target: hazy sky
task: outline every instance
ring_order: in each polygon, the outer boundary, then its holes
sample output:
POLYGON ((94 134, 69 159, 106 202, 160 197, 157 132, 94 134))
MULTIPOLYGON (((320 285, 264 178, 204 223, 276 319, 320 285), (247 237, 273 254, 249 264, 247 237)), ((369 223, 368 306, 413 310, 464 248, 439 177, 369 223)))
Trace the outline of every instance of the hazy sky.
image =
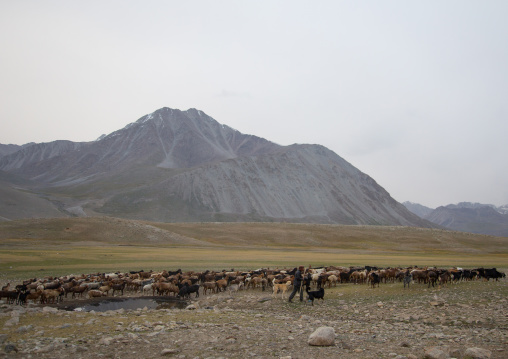
POLYGON ((417 202, 432 207, 464 201, 508 205, 508 1, 272 1, 67 1, 34 1, 0 0, 0 143, 50 142, 55 140, 90 141, 105 133, 110 133, 161 107, 180 109, 198 108, 220 122, 247 134, 253 134, 283 145, 295 143, 317 143, 327 147, 373 178, 397 200, 417 202))

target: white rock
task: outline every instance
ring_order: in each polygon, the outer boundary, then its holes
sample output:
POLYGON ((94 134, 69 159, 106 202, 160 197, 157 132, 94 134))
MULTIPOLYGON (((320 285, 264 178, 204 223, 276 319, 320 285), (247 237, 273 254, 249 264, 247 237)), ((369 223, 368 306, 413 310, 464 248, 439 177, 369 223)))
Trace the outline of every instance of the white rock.
POLYGON ((492 354, 492 352, 488 350, 480 348, 469 348, 465 351, 464 355, 464 359, 490 359, 492 354))
POLYGON ((335 337, 335 333, 334 328, 330 327, 321 327, 317 329, 310 335, 308 342, 309 345, 318 346, 332 346, 334 345, 335 337))
POLYGON ((436 347, 432 347, 432 348, 427 349, 424 356, 424 359, 448 359, 448 355, 442 350, 436 347))
POLYGON ((53 313, 58 312, 58 309, 57 308, 49 307, 44 307, 42 310, 43 313, 53 313))
POLYGON ((167 356, 174 355, 179 353, 179 350, 175 349, 163 349, 161 352, 161 356, 167 356))
POLYGON ((113 338, 111 337, 107 337, 103 338, 99 340, 99 344, 109 346, 113 340, 113 338))

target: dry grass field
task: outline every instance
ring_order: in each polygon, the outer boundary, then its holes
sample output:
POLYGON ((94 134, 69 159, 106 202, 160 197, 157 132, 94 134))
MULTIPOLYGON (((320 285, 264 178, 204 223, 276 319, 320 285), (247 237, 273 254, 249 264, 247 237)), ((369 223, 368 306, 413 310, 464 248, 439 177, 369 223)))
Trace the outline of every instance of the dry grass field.
POLYGON ((292 267, 298 264, 316 267, 327 265, 348 266, 352 265, 407 266, 411 265, 447 267, 451 266, 472 267, 482 266, 504 268, 508 267, 508 238, 432 229, 404 227, 322 225, 312 224, 257 223, 154 223, 104 217, 89 218, 20 220, 0 223, 0 271, 3 279, 87 272, 175 269, 190 270, 253 269, 261 267, 277 268, 292 267))

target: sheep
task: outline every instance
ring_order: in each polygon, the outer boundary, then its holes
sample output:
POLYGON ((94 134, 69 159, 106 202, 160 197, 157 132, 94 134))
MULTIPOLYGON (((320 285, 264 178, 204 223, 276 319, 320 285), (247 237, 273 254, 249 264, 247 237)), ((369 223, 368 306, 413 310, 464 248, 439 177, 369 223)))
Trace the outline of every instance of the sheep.
POLYGON ((336 275, 333 274, 331 275, 327 278, 328 284, 329 289, 333 283, 334 287, 335 286, 337 285, 338 279, 336 275))
POLYGON ((36 292, 32 292, 28 293, 27 297, 26 298, 27 302, 29 300, 33 300, 34 305, 38 299, 39 301, 42 294, 42 291, 34 291, 36 292))
POLYGON ((111 282, 107 282, 109 283, 106 285, 104 285, 98 288, 99 290, 100 291, 105 293, 106 295, 107 296, 109 292, 112 288, 111 287, 111 282))
POLYGON ((83 293, 90 288, 86 287, 88 286, 81 285, 79 286, 75 286, 73 287, 69 290, 72 294, 72 298, 75 298, 77 293, 77 295, 82 297, 83 293))
POLYGON ((171 293, 175 293, 175 295, 179 292, 179 288, 175 285, 173 283, 159 282, 153 285, 157 290, 159 295, 164 295, 164 294, 168 295, 171 293))
POLYGON ((230 295, 231 295, 236 292, 243 288, 243 284, 241 281, 240 283, 236 284, 238 283, 231 284, 228 288, 230 295))
POLYGON ((47 289, 43 290, 40 298, 40 302, 43 304, 48 303, 57 303, 62 300, 61 299, 64 293, 63 289, 60 288, 56 289, 47 289))

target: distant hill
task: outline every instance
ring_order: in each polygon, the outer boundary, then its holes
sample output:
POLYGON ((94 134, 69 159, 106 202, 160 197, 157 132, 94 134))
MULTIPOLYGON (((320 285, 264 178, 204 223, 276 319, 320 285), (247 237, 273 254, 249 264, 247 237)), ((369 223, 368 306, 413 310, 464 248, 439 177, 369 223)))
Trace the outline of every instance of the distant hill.
POLYGON ((425 219, 443 227, 454 230, 474 233, 508 237, 508 215, 506 210, 508 206, 497 207, 490 204, 486 204, 463 202, 439 207, 433 210, 424 206, 407 202, 403 203, 409 210, 425 219))
POLYGON ((408 210, 422 218, 424 218, 428 215, 433 211, 433 209, 422 205, 420 204, 406 201, 402 203, 408 210))
POLYGON ((416 216, 395 200, 373 179, 330 150, 320 145, 301 145, 281 146, 262 138, 243 134, 214 120, 203 112, 195 109, 184 111, 162 108, 112 133, 91 142, 58 141, 22 146, 16 151, 0 156, 0 189, 17 199, 15 206, 0 206, 0 216, 6 219, 49 216, 55 210, 62 216, 108 216, 164 222, 229 221, 265 221, 434 227, 431 223, 416 216), (41 199, 46 206, 28 204, 35 198, 41 199))

